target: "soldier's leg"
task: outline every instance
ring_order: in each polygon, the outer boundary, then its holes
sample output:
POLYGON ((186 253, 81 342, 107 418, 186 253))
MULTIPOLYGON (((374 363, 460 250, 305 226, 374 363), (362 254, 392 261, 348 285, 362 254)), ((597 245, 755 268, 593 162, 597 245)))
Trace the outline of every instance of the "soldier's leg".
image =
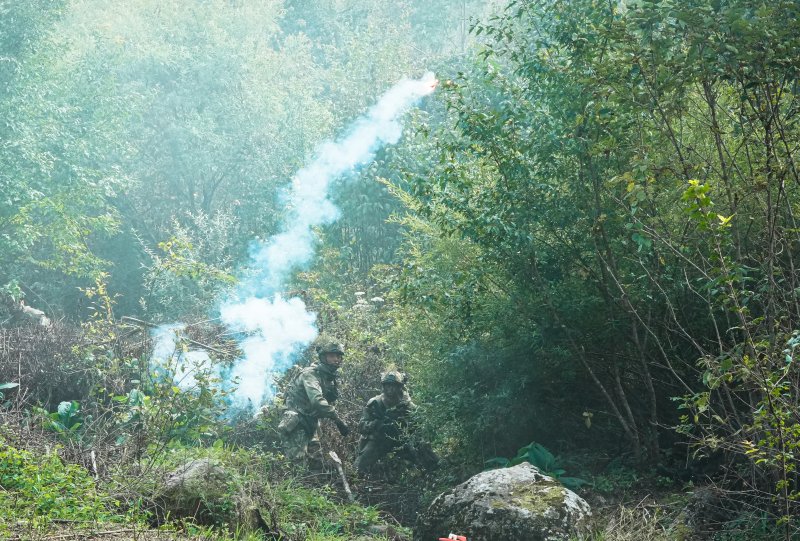
POLYGON ((317 432, 315 432, 308 442, 306 449, 306 457, 308 468, 313 471, 319 472, 323 470, 324 461, 323 460, 321 445, 317 432))
POLYGON ((439 467, 440 460, 428 442, 418 442, 414 448, 414 462, 425 470, 433 470, 439 467))
POLYGON ((358 457, 356 459, 354 464, 358 472, 362 474, 369 472, 378 460, 387 452, 384 446, 373 440, 369 440, 360 448, 358 457))
POLYGON ((306 430, 302 425, 298 425, 291 431, 282 435, 282 445, 285 456, 294 462, 299 462, 303 461, 307 453, 307 449, 309 441, 309 437, 306 430))

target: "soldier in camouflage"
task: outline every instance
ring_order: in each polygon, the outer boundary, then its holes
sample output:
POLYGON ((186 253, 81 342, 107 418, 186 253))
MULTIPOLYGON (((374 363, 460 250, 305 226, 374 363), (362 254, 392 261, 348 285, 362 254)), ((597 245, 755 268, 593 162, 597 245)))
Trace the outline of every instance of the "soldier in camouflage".
POLYGON ((397 371, 389 371, 383 375, 381 380, 383 392, 369 400, 364 409, 359 425, 361 436, 359 443, 359 450, 355 465, 360 474, 368 473, 379 460, 390 452, 394 452, 396 456, 406 459, 427 469, 431 469, 438 464, 438 458, 426 442, 412 442, 410 437, 410 427, 411 415, 416 407, 405 388, 405 377, 397 371))
POLYGON ((326 418, 333 420, 341 434, 346 436, 350 430, 340 418, 334 406, 338 397, 337 372, 343 361, 344 351, 342 344, 333 341, 322 342, 318 350, 319 361, 302 370, 291 383, 286 395, 286 408, 278 428, 280 433, 285 455, 293 461, 309 460, 313 465, 321 465, 320 443, 318 437, 319 419, 326 418))

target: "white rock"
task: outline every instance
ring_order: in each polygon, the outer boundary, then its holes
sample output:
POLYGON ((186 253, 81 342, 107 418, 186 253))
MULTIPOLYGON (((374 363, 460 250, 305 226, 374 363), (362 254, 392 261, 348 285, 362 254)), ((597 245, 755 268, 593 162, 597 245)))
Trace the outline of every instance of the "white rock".
POLYGON ((420 516, 414 531, 414 539, 419 541, 440 538, 451 532, 466 536, 470 541, 490 541, 518 539, 528 541, 567 541, 585 533, 587 518, 592 515, 589 505, 576 494, 528 463, 524 463, 510 468, 505 468, 479 473, 460 485, 438 496, 424 514, 420 516))

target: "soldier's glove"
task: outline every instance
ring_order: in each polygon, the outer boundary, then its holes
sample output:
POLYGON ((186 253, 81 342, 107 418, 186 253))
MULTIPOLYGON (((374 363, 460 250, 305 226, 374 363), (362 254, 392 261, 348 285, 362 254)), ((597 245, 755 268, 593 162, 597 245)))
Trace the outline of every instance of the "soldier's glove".
POLYGON ((340 434, 345 437, 349 434, 351 430, 350 429, 341 419, 336 419, 334 422, 340 434))

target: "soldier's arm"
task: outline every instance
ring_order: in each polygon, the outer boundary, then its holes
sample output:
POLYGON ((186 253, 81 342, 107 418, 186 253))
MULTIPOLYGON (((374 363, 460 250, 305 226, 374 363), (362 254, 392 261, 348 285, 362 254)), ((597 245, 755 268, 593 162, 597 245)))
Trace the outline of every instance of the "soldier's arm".
POLYGON ((359 431, 363 434, 370 434, 375 432, 381 424, 381 420, 379 417, 377 409, 375 406, 374 400, 370 400, 365 407, 359 423, 359 431))
POLYGON ((334 420, 339 418, 335 408, 324 397, 319 380, 311 374, 302 374, 301 377, 304 388, 314 414, 319 418, 329 418, 334 420))
POLYGON ((406 394, 406 399, 402 404, 402 414, 400 420, 403 427, 406 431, 410 432, 414 429, 416 410, 417 412, 417 407, 406 394))

